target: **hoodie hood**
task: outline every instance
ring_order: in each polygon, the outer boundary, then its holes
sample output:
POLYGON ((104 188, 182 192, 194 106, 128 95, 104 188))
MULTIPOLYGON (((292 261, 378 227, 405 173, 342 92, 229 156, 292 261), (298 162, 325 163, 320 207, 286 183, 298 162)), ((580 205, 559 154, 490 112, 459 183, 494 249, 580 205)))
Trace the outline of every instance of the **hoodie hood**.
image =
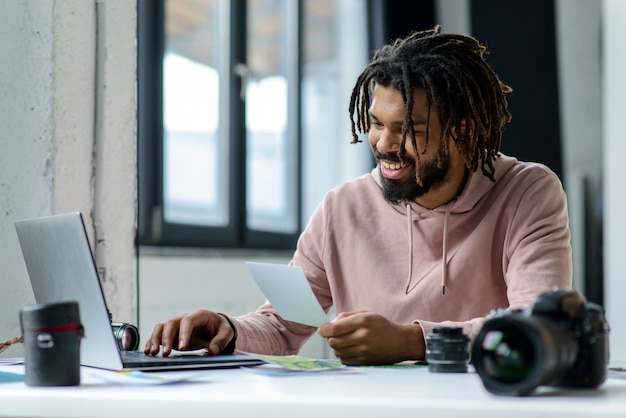
MULTIPOLYGON (((441 278, 442 294, 445 295, 447 281, 448 263, 448 227, 450 215, 465 213, 473 209, 482 197, 486 195, 511 167, 515 165, 517 159, 499 153, 494 163, 495 171, 494 175, 495 181, 494 183, 480 171, 470 172, 465 185, 461 193, 449 202, 431 210, 423 207, 414 202, 406 202, 402 205, 398 204, 391 205, 399 212, 405 214, 407 221, 408 255, 408 275, 405 293, 409 294, 417 284, 412 279, 414 254, 413 253, 413 212, 417 217, 426 212, 438 212, 443 214, 442 227, 442 245, 441 278)), ((378 165, 372 170, 371 174, 378 186, 382 188, 381 175, 378 165)))

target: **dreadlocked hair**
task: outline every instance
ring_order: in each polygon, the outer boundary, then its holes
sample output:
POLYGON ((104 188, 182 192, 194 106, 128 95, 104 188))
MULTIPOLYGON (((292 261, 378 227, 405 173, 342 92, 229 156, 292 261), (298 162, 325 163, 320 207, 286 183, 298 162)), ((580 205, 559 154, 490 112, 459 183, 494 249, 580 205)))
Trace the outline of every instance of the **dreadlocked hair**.
MULTIPOLYGON (((456 146, 469 170, 476 171, 479 164, 484 175, 493 181, 495 170, 493 163, 500 149, 503 126, 511 120, 505 93, 512 92, 511 88, 503 83, 483 58, 488 51, 477 39, 465 35, 443 33, 441 26, 437 25, 434 29, 414 33, 407 37, 385 46, 376 52, 371 62, 359 76, 352 92, 349 107, 353 143, 361 142, 357 133, 365 134, 371 129, 368 111, 374 86, 392 87, 401 93, 405 106, 405 112, 399 156, 401 160, 406 154, 406 139, 410 138, 419 163, 420 152, 417 147, 412 120, 413 102, 413 93, 416 88, 424 88, 430 113, 434 109, 442 128, 442 135, 452 135, 456 146)), ((448 141, 441 141, 440 148, 448 152, 448 141)), ((424 154, 428 144, 428 133, 423 150, 424 154)))

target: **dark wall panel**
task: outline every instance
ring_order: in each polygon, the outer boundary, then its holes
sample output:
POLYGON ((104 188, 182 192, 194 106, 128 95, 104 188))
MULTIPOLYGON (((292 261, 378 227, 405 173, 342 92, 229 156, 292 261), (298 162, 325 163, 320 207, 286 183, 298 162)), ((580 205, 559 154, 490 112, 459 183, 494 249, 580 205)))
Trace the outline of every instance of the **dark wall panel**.
POLYGON ((517 0, 513 1, 491 0, 473 0, 471 4, 471 14, 472 34, 488 47, 490 54, 486 57, 503 81, 513 87, 513 93, 508 95, 509 108, 513 118, 504 130, 502 151, 523 160, 541 162, 549 166, 560 176, 562 172, 558 95, 554 1, 550 0, 517 0))
POLYGON ((398 38, 407 36, 415 31, 419 31, 433 28, 435 24, 434 9, 434 0, 369 0, 368 3, 370 22, 370 44, 373 51, 398 38))

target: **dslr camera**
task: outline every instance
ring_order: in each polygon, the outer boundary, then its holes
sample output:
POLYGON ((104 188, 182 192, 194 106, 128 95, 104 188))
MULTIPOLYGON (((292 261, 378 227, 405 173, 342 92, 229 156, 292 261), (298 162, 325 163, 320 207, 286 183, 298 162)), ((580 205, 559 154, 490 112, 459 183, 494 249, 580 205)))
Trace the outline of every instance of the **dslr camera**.
POLYGON ((609 326, 604 316, 604 311, 601 306, 586 301, 585 297, 573 290, 555 289, 538 296, 531 307, 523 310, 497 311, 485 321, 472 346, 471 353, 472 363, 483 384, 488 391, 497 395, 522 396, 529 394, 540 385, 573 388, 596 388, 606 380, 609 357, 609 326))

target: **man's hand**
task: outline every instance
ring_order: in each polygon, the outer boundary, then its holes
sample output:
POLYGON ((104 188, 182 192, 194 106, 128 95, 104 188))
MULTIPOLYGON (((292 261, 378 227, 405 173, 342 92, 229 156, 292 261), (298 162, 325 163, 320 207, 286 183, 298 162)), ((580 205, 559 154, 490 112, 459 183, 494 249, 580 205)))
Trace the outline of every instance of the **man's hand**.
POLYGON ((190 350, 206 348, 211 355, 216 355, 225 349, 234 335, 234 331, 223 316, 207 310, 198 310, 172 319, 164 323, 157 324, 154 328, 153 332, 144 349, 144 354, 157 355, 162 345, 162 356, 169 356, 172 349, 183 350, 190 350))
POLYGON ((335 355, 346 365, 372 365, 391 364, 406 360, 416 360, 423 359, 425 354, 425 344, 421 328, 418 324, 400 324, 392 322, 380 315, 369 312, 347 312, 339 315, 335 321, 323 325, 318 329, 318 334, 327 340, 335 355))

